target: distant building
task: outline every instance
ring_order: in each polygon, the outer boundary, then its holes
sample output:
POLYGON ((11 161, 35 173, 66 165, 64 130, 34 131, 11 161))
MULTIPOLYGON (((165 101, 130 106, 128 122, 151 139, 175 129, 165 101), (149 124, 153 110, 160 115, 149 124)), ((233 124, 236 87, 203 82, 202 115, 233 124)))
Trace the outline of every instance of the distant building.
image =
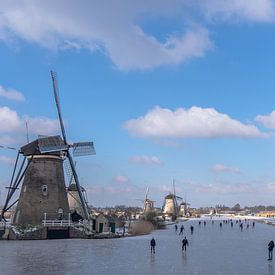
POLYGON ((257 214, 256 215, 260 217, 273 218, 275 217, 275 211, 262 211, 257 214))
POLYGON ((96 219, 96 221, 95 228, 97 233, 101 233, 110 232, 115 233, 116 229, 116 222, 114 218, 110 216, 102 214, 99 214, 96 219))

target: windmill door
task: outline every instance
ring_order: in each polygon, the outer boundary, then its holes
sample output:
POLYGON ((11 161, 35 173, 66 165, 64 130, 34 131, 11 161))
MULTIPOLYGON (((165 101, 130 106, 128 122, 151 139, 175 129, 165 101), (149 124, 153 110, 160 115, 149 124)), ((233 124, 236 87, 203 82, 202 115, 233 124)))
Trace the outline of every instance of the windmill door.
POLYGON ((102 233, 103 232, 103 228, 104 224, 103 223, 99 223, 99 233, 102 233))
POLYGON ((110 231, 113 233, 115 233, 115 223, 111 223, 109 224, 110 228, 110 231))

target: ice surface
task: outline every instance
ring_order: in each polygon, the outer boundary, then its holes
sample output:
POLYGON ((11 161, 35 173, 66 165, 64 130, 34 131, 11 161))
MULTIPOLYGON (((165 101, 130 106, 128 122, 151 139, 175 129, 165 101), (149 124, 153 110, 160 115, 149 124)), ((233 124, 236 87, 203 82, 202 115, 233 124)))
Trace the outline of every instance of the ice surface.
POLYGON ((245 225, 242 233, 235 221, 233 230, 229 224, 224 224, 221 230, 219 226, 219 221, 215 221, 213 225, 208 220, 206 227, 202 224, 199 228, 198 221, 183 222, 186 234, 182 236, 175 233, 173 224, 166 230, 155 231, 150 235, 135 237, 130 237, 121 239, 83 240, 72 239, 66 240, 26 241, 0 241, 1 252, 0 257, 0 274, 77 274, 129 274, 133 275, 138 274, 144 275, 149 274, 207 274, 211 275, 220 274, 254 274, 267 275, 275 274, 275 262, 267 262, 267 244, 271 239, 275 240, 275 227, 268 225, 257 223, 253 230, 251 224, 248 230, 245 225), (151 256, 149 248, 149 242, 153 235, 156 240, 156 254, 151 256), (181 239, 186 235, 189 243, 186 254, 181 252, 181 239), (190 227, 192 223, 194 227, 194 234, 190 236, 190 227))

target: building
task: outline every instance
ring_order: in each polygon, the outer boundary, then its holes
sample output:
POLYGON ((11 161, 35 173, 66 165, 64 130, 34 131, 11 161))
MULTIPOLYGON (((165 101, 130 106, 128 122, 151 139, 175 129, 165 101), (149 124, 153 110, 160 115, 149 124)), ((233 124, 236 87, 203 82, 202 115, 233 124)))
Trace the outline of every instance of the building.
POLYGON ((99 214, 96 219, 95 229, 97 233, 103 233, 110 232, 115 233, 116 229, 116 222, 114 218, 110 216, 102 214, 99 214))

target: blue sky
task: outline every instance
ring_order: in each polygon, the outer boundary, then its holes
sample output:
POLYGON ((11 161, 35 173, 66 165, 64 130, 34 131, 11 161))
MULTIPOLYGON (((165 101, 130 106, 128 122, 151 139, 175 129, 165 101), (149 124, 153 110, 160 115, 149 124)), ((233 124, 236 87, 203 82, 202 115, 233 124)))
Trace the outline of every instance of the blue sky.
MULTIPOLYGON (((164 197, 172 188, 172 179, 176 180, 178 194, 186 198, 193 206, 214 205, 218 203, 233 205, 274 204, 275 186, 275 111, 275 66, 275 2, 270 0, 206 1, 148 1, 65 1, 40 3, 29 1, 1 2, 0 10, 0 145, 21 147, 26 141, 24 123, 28 121, 32 139, 36 138, 37 134, 58 134, 59 130, 53 97, 50 70, 58 71, 61 105, 70 141, 94 140, 97 155, 78 159, 78 171, 82 184, 87 190, 90 203, 98 206, 119 204, 138 205, 137 198, 142 198, 148 185, 150 197, 160 206, 164 197)), ((0 184, 3 201, 6 186, 11 174, 14 152, 0 149, 0 184)))

